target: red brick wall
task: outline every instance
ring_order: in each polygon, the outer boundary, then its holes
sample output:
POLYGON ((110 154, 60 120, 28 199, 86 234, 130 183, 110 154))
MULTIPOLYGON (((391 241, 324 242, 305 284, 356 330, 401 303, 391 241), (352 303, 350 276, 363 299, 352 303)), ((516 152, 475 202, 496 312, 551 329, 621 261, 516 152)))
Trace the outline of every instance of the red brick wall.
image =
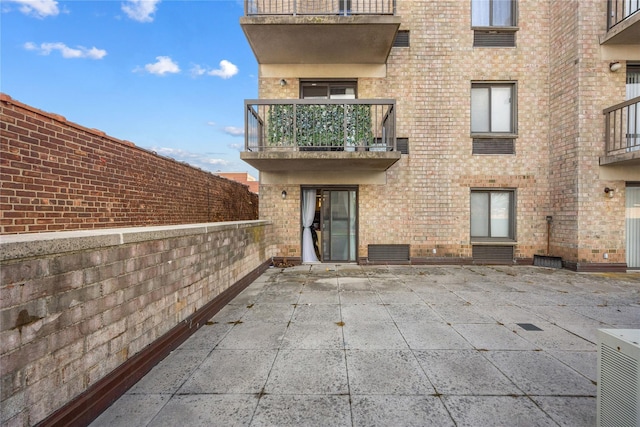
POLYGON ((44 112, 14 100, 2 93, 0 100, 0 234, 36 232, 113 227, 148 226, 258 219, 258 197, 245 186, 140 148, 129 142, 116 139, 94 129, 89 129, 67 121, 64 117, 44 112))

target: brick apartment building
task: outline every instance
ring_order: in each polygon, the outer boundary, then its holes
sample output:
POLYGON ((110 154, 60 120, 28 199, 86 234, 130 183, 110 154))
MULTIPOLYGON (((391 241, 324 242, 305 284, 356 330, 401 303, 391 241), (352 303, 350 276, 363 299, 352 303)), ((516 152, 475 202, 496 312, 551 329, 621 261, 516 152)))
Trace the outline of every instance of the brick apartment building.
POLYGON ((580 271, 614 271, 640 267, 640 3, 636 0, 288 0, 248 0, 240 22, 259 64, 259 99, 245 101, 246 147, 240 157, 260 171, 260 218, 272 221, 277 238, 277 256, 307 262, 514 263, 533 263, 535 255, 561 257, 565 267, 580 271))

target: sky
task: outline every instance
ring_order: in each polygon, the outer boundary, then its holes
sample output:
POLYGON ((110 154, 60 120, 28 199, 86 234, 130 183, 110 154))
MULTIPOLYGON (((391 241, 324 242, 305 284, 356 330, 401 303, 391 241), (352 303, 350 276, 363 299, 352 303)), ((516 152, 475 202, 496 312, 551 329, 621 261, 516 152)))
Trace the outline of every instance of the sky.
POLYGON ((239 24, 239 18, 245 13, 242 0, 0 0, 0 91, 18 101, 48 112, 58 114, 84 127, 98 129, 113 137, 129 141, 138 146, 212 172, 246 172, 257 178, 258 172, 238 157, 244 146, 244 99, 258 98, 257 63, 239 24))

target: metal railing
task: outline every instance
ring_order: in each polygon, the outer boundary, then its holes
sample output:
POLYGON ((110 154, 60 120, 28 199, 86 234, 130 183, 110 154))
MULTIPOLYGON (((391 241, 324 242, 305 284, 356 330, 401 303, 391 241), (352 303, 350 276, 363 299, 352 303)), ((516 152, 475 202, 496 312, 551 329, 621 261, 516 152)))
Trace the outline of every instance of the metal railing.
POLYGON ((245 16, 262 15, 340 15, 344 16, 359 15, 395 15, 396 11, 396 0, 245 0, 245 16))
POLYGON ((640 11, 640 0, 608 0, 608 8, 607 29, 608 31, 631 16, 640 11))
POLYGON ((395 118, 395 100, 384 99, 376 100, 353 99, 345 100, 317 100, 306 99, 284 100, 245 100, 245 151, 263 151, 396 151, 395 118))
POLYGON ((640 150, 640 96, 605 109, 603 112, 605 116, 605 147, 606 155, 613 155, 640 150))

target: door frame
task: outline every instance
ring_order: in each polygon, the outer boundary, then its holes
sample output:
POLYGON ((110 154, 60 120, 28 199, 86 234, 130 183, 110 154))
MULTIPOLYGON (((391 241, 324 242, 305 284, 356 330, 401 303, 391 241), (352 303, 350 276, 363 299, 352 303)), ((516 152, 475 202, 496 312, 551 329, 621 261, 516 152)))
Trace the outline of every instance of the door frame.
MULTIPOLYGON (((314 189, 316 192, 316 198, 320 196, 321 198, 324 191, 355 191, 355 211, 353 214, 355 217, 355 259, 346 261, 340 260, 325 260, 322 245, 322 234, 318 238, 320 257, 320 262, 325 263, 337 262, 350 263, 357 263, 359 256, 359 185, 302 185, 300 189, 300 194, 302 195, 304 189, 314 189)), ((320 213, 320 229, 322 233, 324 218, 322 212, 322 207, 321 203, 319 207, 320 213)), ((300 218, 302 218, 302 197, 301 195, 300 204, 300 218)), ((302 241, 303 237, 301 232, 300 239, 300 248, 302 248, 302 241)))

